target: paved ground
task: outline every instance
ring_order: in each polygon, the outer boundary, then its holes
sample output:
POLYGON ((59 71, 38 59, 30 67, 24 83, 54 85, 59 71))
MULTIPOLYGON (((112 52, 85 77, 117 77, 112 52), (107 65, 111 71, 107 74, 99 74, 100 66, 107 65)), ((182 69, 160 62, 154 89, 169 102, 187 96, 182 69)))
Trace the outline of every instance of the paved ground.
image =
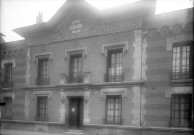
POLYGON ((59 134, 52 133, 48 133, 34 132, 26 131, 14 130, 10 130, 0 129, 0 134, 3 135, 80 135, 80 133, 75 133, 71 132, 59 134))
POLYGON ((9 130, 1 129, 0 131, 1 135, 64 135, 66 134, 61 134, 47 133, 34 132, 26 131, 13 130, 9 130))

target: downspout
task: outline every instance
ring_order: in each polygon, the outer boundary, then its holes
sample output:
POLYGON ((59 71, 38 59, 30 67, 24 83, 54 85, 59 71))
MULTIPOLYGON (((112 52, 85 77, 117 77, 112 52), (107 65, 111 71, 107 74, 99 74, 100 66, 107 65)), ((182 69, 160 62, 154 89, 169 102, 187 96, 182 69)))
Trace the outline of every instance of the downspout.
MULTIPOLYGON (((143 60, 143 57, 142 56, 143 56, 143 49, 142 48, 143 47, 143 22, 142 22, 142 33, 141 33, 141 74, 140 74, 141 75, 140 77, 140 81, 142 81, 143 79, 142 79, 142 69, 144 68, 142 66, 143 65, 142 59, 143 60)), ((140 127, 142 127, 142 84, 140 89, 140 127)), ((142 18, 142 17, 141 17, 142 18)), ((143 19, 142 20, 143 20, 143 19)))

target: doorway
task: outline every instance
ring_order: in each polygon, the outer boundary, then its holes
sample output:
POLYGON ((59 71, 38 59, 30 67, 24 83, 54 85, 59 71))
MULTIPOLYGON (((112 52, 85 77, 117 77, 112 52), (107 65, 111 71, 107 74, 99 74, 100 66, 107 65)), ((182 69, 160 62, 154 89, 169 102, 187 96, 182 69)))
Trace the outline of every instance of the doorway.
POLYGON ((68 128, 71 129, 82 129, 83 123, 83 97, 70 97, 69 100, 69 123, 68 128))

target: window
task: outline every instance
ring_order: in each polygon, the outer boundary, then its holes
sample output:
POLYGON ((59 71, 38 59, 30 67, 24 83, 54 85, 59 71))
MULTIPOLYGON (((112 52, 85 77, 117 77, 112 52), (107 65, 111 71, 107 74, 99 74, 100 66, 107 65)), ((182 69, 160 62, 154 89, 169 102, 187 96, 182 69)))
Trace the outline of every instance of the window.
POLYGON ((188 126, 186 127, 191 126, 191 108, 192 98, 191 94, 172 94, 171 97, 171 126, 179 127, 188 126))
POLYGON ((13 85, 12 76, 13 64, 11 63, 8 63, 4 64, 5 71, 4 74, 4 78, 3 87, 6 88, 14 86, 13 85))
POLYGON ((193 59, 192 60, 193 56, 193 50, 192 43, 190 42, 181 42, 183 43, 174 44, 173 49, 173 61, 172 78, 173 80, 188 79, 192 79, 193 73, 193 61, 192 63, 193 59))
POLYGON ((48 97, 46 96, 38 96, 37 99, 37 120, 43 121, 47 121, 48 119, 48 97))
POLYGON ((108 124, 121 124, 121 120, 123 119, 121 119, 122 109, 122 99, 121 95, 107 95, 106 98, 106 114, 105 123, 108 124))
POLYGON ((38 61, 38 73, 37 77, 38 75, 37 81, 37 85, 48 85, 49 84, 48 71, 48 63, 49 59, 47 58, 39 58, 38 61))
POLYGON ((8 119, 12 119, 12 98, 10 97, 4 97, 5 105, 6 106, 2 106, 2 118, 8 119))
POLYGON ((112 50, 108 50, 107 65, 107 74, 105 76, 105 81, 108 82, 114 82, 123 81, 123 73, 122 69, 123 53, 123 49, 110 49, 112 50))
POLYGON ((82 54, 73 54, 75 55, 71 55, 70 58, 70 73, 69 82, 72 83, 82 83, 83 79, 82 72, 82 54))

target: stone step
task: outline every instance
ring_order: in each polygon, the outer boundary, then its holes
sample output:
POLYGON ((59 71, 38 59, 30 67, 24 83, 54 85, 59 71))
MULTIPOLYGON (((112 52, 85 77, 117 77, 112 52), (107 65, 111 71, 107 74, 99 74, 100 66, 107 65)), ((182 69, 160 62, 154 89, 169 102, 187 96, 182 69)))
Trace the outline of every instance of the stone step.
POLYGON ((83 135, 83 134, 82 130, 69 130, 66 132, 62 132, 66 135, 83 135))

